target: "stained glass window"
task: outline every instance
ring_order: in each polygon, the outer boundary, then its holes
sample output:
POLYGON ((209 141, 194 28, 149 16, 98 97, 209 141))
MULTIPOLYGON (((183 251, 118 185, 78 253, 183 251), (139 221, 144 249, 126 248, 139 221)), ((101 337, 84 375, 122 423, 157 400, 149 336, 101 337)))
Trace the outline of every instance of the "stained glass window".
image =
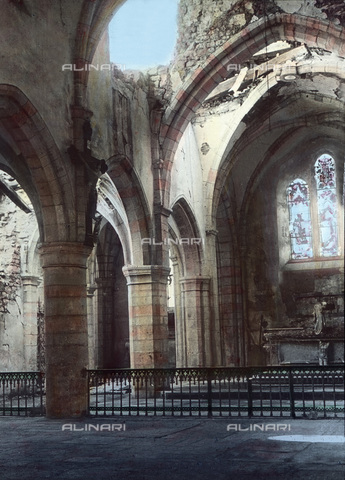
POLYGON ((315 164, 315 176, 317 192, 318 214, 318 220, 320 236, 320 255, 326 257, 338 255, 337 215, 336 179, 335 166, 335 162, 331 156, 324 154, 318 158, 315 164))
POLYGON ((301 179, 296 179, 287 187, 287 199, 289 210, 289 230, 290 232, 292 259, 307 259, 313 257, 312 238, 312 232, 310 210, 310 204, 309 191, 307 183, 301 179))

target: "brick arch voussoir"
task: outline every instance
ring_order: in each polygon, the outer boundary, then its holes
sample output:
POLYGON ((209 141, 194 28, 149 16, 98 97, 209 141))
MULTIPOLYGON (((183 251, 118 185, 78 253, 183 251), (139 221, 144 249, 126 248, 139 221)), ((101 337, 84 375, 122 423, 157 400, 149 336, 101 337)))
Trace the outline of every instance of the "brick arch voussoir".
POLYGON ((162 173, 167 188, 164 194, 164 201, 169 204, 169 189, 172 166, 175 153, 179 142, 194 113, 211 92, 215 86, 225 79, 228 73, 227 68, 228 64, 244 64, 251 58, 253 54, 272 42, 280 40, 305 43, 312 46, 328 49, 341 56, 345 56, 345 29, 324 20, 293 14, 280 13, 264 18, 252 23, 230 39, 213 54, 207 60, 203 65, 195 70, 177 93, 163 120, 160 134, 162 146, 164 162, 162 173))
MULTIPOLYGON (((65 195, 71 188, 69 176, 59 150, 53 138, 38 111, 21 90, 14 86, 2 84, 0 88, 0 101, 3 108, 0 109, 0 117, 1 127, 11 139, 11 143, 15 146, 15 150, 30 171, 30 180, 39 198, 35 205, 40 211, 35 213, 42 219, 41 241, 68 241, 68 236, 65 224, 69 224, 68 209, 65 195)), ((28 183, 26 178, 23 183, 28 183)), ((17 178, 20 183, 21 178, 17 178)))
POLYGON ((109 167, 108 174, 115 186, 120 196, 126 212, 130 228, 133 252, 136 258, 139 251, 141 253, 143 265, 151 264, 152 254, 150 246, 148 242, 143 242, 143 239, 151 238, 153 229, 151 217, 147 200, 142 186, 138 176, 133 167, 129 159, 125 157, 111 159, 107 162, 109 167))

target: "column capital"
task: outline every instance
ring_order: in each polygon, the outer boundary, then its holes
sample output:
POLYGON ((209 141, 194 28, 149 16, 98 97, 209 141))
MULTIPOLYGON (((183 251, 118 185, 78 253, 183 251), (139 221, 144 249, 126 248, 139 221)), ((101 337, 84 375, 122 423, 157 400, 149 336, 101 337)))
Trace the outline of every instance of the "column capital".
POLYGON ((25 274, 21 275, 21 276, 24 287, 26 285, 38 286, 41 282, 41 278, 38 276, 32 275, 28 275, 25 274))
POLYGON ((42 261, 42 267, 44 268, 56 266, 56 267, 73 266, 86 268, 86 261, 92 251, 92 247, 79 242, 50 242, 50 243, 42 243, 39 249, 42 261))
MULTIPOLYGON (((98 288, 98 287, 97 283, 96 283, 92 284, 88 284, 87 287, 87 296, 89 297, 93 297, 95 292, 98 288)), ((97 279, 96 281, 97 282, 97 279)))
POLYGON ((211 277, 201 276, 198 276, 194 277, 184 277, 180 279, 180 284, 184 286, 185 288, 192 287, 197 287, 199 288, 207 286, 208 287, 211 281, 211 277))
POLYGON ((167 278, 170 273, 170 268, 159 265, 152 265, 136 266, 130 265, 128 266, 124 266, 122 270, 127 280, 127 285, 141 284, 150 283, 160 281, 166 282, 167 278))

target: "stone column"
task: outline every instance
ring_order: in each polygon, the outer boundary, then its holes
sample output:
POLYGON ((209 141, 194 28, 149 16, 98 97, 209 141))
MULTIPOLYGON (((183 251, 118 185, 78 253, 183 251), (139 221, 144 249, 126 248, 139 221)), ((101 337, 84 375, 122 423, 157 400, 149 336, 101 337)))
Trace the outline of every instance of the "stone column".
POLYGON ((123 271, 127 280, 128 290, 129 314, 130 356, 130 362, 131 368, 161 368, 169 366, 168 349, 168 329, 167 306, 167 279, 170 269, 162 266, 152 266, 148 265, 138 267, 134 266, 124 267, 123 271))
POLYGON ((87 285, 87 307, 88 329, 88 339, 89 361, 89 368, 92 369, 97 367, 97 355, 98 351, 96 342, 98 337, 97 307, 97 304, 95 304, 97 297, 98 296, 94 294, 97 290, 97 284, 87 285))
POLYGON ((212 342, 210 332, 211 325, 210 310, 210 277, 190 277, 181 279, 182 295, 183 317, 185 341, 185 355, 186 363, 185 367, 198 367, 213 366, 212 342))
POLYGON ((114 309, 113 298, 114 280, 111 278, 96 278, 97 288, 98 320, 97 318, 98 326, 98 368, 112 368, 112 344, 114 341, 114 309))
POLYGON ((38 303, 37 288, 40 282, 39 276, 22 275, 23 291, 23 310, 24 344, 24 349, 25 369, 28 371, 37 371, 37 317, 38 303))
POLYGON ((47 417, 56 418, 70 418, 82 416, 86 411, 87 406, 88 388, 87 381, 84 369, 88 367, 88 345, 86 295, 86 263, 91 249, 80 243, 66 242, 56 242, 48 244, 44 244, 40 250, 44 275, 45 312, 46 350, 46 401, 47 417))
POLYGON ((178 257, 177 256, 171 258, 174 282, 175 309, 175 335, 176 357, 176 367, 181 368, 185 367, 186 363, 185 332, 185 324, 183 320, 182 308, 181 301, 181 290, 178 257))
POLYGON ((214 229, 210 229, 206 231, 206 243, 205 250, 207 253, 207 268, 205 272, 212 280, 210 284, 210 306, 212 319, 209 326, 211 347, 212 351, 212 366, 218 366, 222 365, 222 345, 219 309, 219 300, 218 277, 217 250, 217 241, 218 231, 214 229))

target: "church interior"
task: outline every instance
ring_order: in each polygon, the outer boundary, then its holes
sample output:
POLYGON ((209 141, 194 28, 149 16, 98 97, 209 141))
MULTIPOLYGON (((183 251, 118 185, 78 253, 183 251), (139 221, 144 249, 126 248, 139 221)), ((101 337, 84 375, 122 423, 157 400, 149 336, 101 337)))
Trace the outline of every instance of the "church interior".
POLYGON ((1 58, 0 75, 0 371, 45 371, 47 416, 64 417, 85 411, 87 387, 83 372, 86 368, 105 369, 128 368, 222 367, 344 364, 344 232, 345 68, 345 7, 342 0, 179 0, 177 43, 171 63, 144 71, 124 70, 109 61, 108 25, 125 0, 61 0, 57 1, 5 0, 0 19, 1 58))

